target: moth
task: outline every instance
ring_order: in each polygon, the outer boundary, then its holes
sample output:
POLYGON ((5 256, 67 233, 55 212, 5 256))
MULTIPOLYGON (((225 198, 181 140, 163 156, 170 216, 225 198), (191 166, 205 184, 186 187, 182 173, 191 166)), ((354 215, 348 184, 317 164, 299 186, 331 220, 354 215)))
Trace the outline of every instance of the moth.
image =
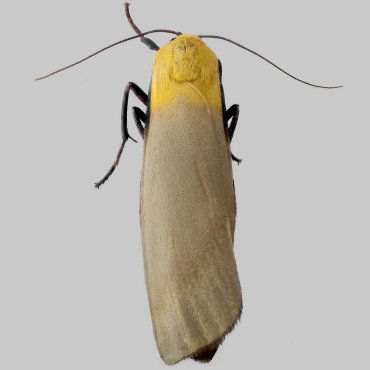
POLYGON ((113 46, 138 37, 151 49, 156 51, 149 90, 146 94, 135 82, 129 82, 124 92, 121 117, 122 133, 122 142, 114 163, 104 178, 95 184, 98 189, 111 175, 117 166, 125 145, 130 137, 127 127, 128 96, 133 92, 146 107, 146 113, 138 107, 132 108, 135 124, 144 142, 144 157, 141 182, 140 213, 146 284, 154 333, 160 354, 165 363, 171 365, 188 358, 203 362, 210 362, 224 338, 234 327, 242 312, 242 295, 233 248, 236 211, 236 204, 231 161, 241 162, 231 153, 230 145, 238 122, 239 108, 237 104, 226 107, 223 90, 221 61, 202 39, 209 37, 223 39, 251 52, 300 82, 323 88, 336 88, 340 86, 319 86, 298 79, 254 51, 224 37, 211 35, 195 36, 169 30, 155 30, 142 33, 134 23, 129 13, 129 5, 125 4, 127 18, 138 35, 115 43, 69 66, 40 78, 44 78, 77 64, 113 46), (166 45, 159 47, 144 35, 156 32, 174 33, 175 37, 166 45))

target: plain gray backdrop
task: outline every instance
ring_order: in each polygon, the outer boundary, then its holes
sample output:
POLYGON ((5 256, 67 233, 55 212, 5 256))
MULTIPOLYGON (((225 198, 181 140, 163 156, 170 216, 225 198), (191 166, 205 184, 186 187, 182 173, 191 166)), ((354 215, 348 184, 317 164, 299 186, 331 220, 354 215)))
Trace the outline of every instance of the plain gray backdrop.
MULTIPOLYGON (((141 29, 169 28, 187 33, 217 34, 232 38, 261 53, 292 73, 313 83, 346 86, 337 90, 322 90, 299 84, 249 53, 218 40, 206 41, 223 62, 223 79, 227 106, 240 103, 240 118, 232 145, 233 152, 244 160, 240 166, 233 164, 238 208, 235 241, 235 251, 244 299, 244 310, 240 323, 227 338, 210 364, 204 365, 187 360, 176 366, 180 369, 251 369, 256 370, 369 369, 370 328, 369 321, 369 188, 369 26, 365 1, 202 1, 141 1, 131 0, 131 13, 141 29)), ((119 167, 107 184, 97 191, 92 184, 103 176, 113 161, 120 142, 120 113, 123 89, 128 81, 134 81, 144 89, 148 90, 154 53, 137 41, 131 41, 64 73, 44 81, 34 82, 34 78, 74 61, 112 42, 134 34, 125 19, 122 1, 34 1, 2 2, 0 12, 1 41, 0 212, 0 368, 4 370, 165 369, 154 340, 145 288, 139 224, 139 190, 143 143, 128 142, 119 167)), ((162 46, 172 35, 154 35, 153 39, 162 46)), ((139 139, 130 116, 129 128, 135 138, 139 139)), ((141 106, 133 96, 129 103, 141 106)))

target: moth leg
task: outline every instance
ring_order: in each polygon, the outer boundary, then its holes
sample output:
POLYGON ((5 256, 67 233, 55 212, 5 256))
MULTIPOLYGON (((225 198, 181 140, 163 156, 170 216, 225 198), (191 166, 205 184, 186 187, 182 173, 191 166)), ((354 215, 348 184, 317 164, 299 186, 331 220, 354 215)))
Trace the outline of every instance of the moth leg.
POLYGON ((233 161, 237 162, 237 164, 240 164, 242 161, 242 159, 238 158, 232 153, 231 152, 231 157, 233 161))
POLYGON ((232 119, 232 120, 228 128, 228 134, 231 142, 233 137, 238 120, 239 114, 239 106, 238 104, 234 104, 226 111, 225 116, 226 121, 228 121, 231 117, 232 119))
POLYGON ((134 94, 138 97, 141 102, 147 106, 148 104, 148 96, 138 85, 133 82, 129 82, 126 87, 124 92, 122 105, 121 120, 121 125, 122 137, 123 141, 127 141, 130 137, 133 141, 138 142, 130 136, 128 132, 127 125, 127 111, 129 94, 131 90, 132 90, 134 94))
POLYGON ((120 158, 124 148, 125 144, 127 140, 123 140, 117 153, 116 158, 113 164, 110 168, 109 170, 103 178, 99 181, 95 183, 95 187, 98 188, 108 180, 108 179, 112 174, 117 166, 118 166, 120 158))
MULTIPOLYGON (((234 103, 225 113, 225 117, 226 123, 231 117, 231 122, 229 126, 227 128, 227 132, 231 143, 237 124, 239 115, 239 105, 235 104, 234 103)), ((239 165, 240 164, 242 160, 236 157, 231 153, 232 160, 236 161, 239 165)))
MULTIPOLYGON (((121 119, 122 142, 119 149, 114 162, 104 177, 99 181, 95 183, 95 187, 98 188, 107 181, 112 174, 119 163, 120 158, 122 154, 126 141, 130 138, 136 142, 136 140, 131 137, 128 132, 127 125, 127 115, 128 99, 131 89, 143 104, 148 105, 148 96, 139 86, 132 82, 129 82, 126 87, 123 96, 121 119)), ((143 129, 137 121, 135 114, 134 113, 135 122, 141 136, 143 136, 143 129)), ((143 113, 138 107, 137 109, 142 113, 143 113)), ((141 114, 139 113, 139 114, 141 118, 141 114)))
POLYGON ((145 123, 147 119, 147 115, 139 108, 135 106, 136 107, 132 107, 132 111, 136 126, 142 138, 144 139, 145 128, 146 127, 142 124, 145 123))

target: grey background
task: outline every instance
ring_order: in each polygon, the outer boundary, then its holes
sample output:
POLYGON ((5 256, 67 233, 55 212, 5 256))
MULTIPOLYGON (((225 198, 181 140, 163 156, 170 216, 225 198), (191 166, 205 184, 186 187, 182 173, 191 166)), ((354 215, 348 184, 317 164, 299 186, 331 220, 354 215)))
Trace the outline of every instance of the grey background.
MULTIPOLYGON (((209 44, 222 61, 227 106, 238 102, 241 108, 240 119, 232 146, 234 153, 244 159, 234 170, 238 205, 235 250, 244 297, 244 312, 240 323, 220 348, 208 369, 369 369, 369 153, 369 56, 368 41, 369 29, 365 2, 325 1, 133 1, 130 10, 142 30, 165 27, 188 33, 213 33, 232 38, 249 46, 303 79, 322 84, 345 84, 345 89, 328 91, 313 88, 297 83, 254 56, 221 41, 209 40, 209 44)), ((146 90, 149 85, 153 53, 139 42, 132 41, 69 71, 42 82, 33 82, 35 77, 69 63, 123 37, 133 34, 125 20, 122 1, 35 1, 2 2, 0 12, 1 41, 0 210, 0 368, 6 370, 166 368, 158 354, 153 336, 145 288, 139 225, 139 190, 142 144, 127 143, 121 164, 109 182, 98 191, 93 186, 112 163, 120 142, 120 112, 123 89, 128 81, 134 81, 146 90)), ((205 366, 188 360, 177 365, 180 370, 205 366)), ((163 45, 172 36, 158 35, 152 38, 163 45)), ((138 138, 131 119, 130 131, 138 138)))

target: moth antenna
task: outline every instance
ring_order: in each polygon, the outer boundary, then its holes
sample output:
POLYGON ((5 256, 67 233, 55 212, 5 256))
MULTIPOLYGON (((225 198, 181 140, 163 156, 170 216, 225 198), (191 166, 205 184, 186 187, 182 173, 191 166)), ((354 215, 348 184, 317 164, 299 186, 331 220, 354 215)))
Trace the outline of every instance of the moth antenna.
MULTIPOLYGON (((129 11, 129 8, 130 4, 126 2, 124 4, 126 16, 130 25, 134 29, 137 34, 141 34, 142 33, 138 27, 134 23, 129 11)), ((148 46, 149 49, 157 51, 159 48, 157 44, 155 42, 148 38, 141 36, 140 38, 143 43, 148 46)))
POLYGON ((253 50, 234 41, 225 37, 213 35, 199 35, 200 38, 211 38, 220 39, 226 41, 246 50, 264 60, 285 74, 294 79, 298 81, 307 85, 319 88, 332 89, 340 88, 344 86, 343 85, 335 86, 325 86, 313 84, 309 82, 307 82, 296 77, 286 71, 274 63, 258 53, 253 50))
POLYGON ((87 60, 108 49, 130 40, 143 37, 145 35, 153 33, 169 33, 177 35, 181 34, 180 32, 164 29, 157 29, 155 30, 147 31, 139 34, 116 42, 97 51, 78 61, 69 65, 59 69, 46 75, 39 77, 35 79, 36 81, 44 79, 70 68, 87 60))

